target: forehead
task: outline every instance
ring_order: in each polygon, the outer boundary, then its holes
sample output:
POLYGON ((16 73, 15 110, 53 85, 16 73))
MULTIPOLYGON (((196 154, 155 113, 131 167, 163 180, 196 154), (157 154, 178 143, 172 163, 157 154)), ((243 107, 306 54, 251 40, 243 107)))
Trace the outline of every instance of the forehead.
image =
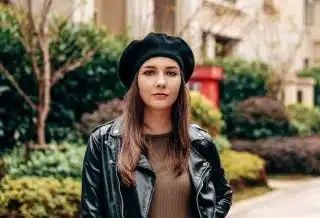
POLYGON ((141 68, 148 66, 150 66, 158 68, 175 67, 180 68, 177 62, 174 60, 170 58, 164 57, 154 57, 149 59, 142 64, 141 68))

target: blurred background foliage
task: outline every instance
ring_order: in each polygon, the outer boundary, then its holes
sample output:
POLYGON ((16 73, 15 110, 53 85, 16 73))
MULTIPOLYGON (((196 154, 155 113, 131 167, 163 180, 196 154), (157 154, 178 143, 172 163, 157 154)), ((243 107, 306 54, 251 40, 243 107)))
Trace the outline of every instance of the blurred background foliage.
MULTIPOLYGON (((55 69, 65 63, 70 55, 79 56, 79 52, 84 44, 90 43, 92 47, 97 47, 98 49, 92 60, 84 66, 68 74, 52 88, 52 102, 46 132, 48 142, 54 141, 59 142, 64 140, 71 141, 76 141, 81 137, 77 134, 75 126, 81 119, 82 115, 86 112, 91 112, 97 108, 96 102, 109 100, 115 97, 120 97, 124 95, 125 89, 119 81, 117 74, 117 65, 120 54, 128 42, 128 38, 125 34, 117 36, 112 35, 105 29, 98 29, 91 23, 72 23, 70 22, 57 32, 52 38, 50 45, 50 49, 53 64, 51 68, 55 69)), ((0 74, 0 102, 2 102, 0 109, 0 144, 1 150, 5 148, 11 148, 16 144, 31 141, 35 139, 35 133, 34 129, 35 121, 35 113, 25 102, 11 85, 8 80, 3 74, 0 74)), ((15 18, 10 11, 0 6, 0 23, 5 24, 0 30, 0 60, 31 99, 36 101, 37 97, 36 92, 37 87, 32 70, 31 61, 19 39, 20 32, 15 18)))
POLYGON ((14 179, 9 176, 7 176, 0 181, 0 216, 5 217, 33 217, 37 218, 44 217, 48 217, 59 218, 64 217, 68 218, 80 216, 81 188, 81 182, 73 180, 69 178, 61 180, 58 180, 52 177, 44 177, 40 178, 36 177, 21 177, 17 179, 14 179))

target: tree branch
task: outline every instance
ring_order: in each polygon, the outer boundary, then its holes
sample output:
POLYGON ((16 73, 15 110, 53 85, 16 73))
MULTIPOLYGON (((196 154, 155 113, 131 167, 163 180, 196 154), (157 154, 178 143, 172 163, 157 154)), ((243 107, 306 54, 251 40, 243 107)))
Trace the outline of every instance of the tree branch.
POLYGON ((37 111, 38 109, 37 107, 32 101, 20 87, 13 77, 4 67, 0 62, 0 69, 9 80, 14 87, 22 97, 33 109, 37 111))
POLYGON ((54 85, 61 79, 69 72, 72 71, 88 62, 93 56, 97 50, 97 48, 94 48, 86 53, 83 57, 70 63, 67 60, 66 64, 59 69, 53 74, 52 81, 52 86, 54 85))
POLYGON ((181 36, 186 29, 190 26, 190 24, 198 14, 204 6, 205 5, 205 1, 203 0, 199 6, 196 10, 189 18, 185 24, 182 28, 177 35, 180 36, 181 36))
MULTIPOLYGON (((32 0, 27 0, 27 9, 28 13, 27 14, 29 22, 28 28, 29 27, 28 31, 31 35, 31 39, 35 36, 41 48, 43 47, 43 45, 41 37, 36 27, 34 19, 33 14, 32 0)), ((21 28, 23 25, 24 24, 20 24, 21 28)))
POLYGON ((43 38, 43 39, 47 36, 45 34, 46 28, 46 27, 48 20, 49 12, 53 2, 53 0, 47 0, 47 4, 45 1, 43 4, 42 10, 41 13, 41 17, 40 28, 41 34, 43 38))

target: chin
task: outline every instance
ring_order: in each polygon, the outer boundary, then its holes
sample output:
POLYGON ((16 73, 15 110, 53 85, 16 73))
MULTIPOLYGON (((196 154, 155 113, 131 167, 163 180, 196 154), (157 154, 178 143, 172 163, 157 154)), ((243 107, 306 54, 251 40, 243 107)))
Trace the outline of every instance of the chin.
POLYGON ((159 102, 154 102, 146 104, 146 108, 147 107, 151 109, 161 110, 171 108, 172 106, 172 104, 159 102))

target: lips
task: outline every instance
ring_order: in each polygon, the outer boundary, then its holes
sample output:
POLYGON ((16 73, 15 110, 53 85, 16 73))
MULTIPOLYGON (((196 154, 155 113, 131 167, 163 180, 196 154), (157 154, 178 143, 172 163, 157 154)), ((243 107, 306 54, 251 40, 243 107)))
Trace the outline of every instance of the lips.
POLYGON ((167 94, 161 93, 157 93, 152 95, 155 99, 162 100, 166 99, 168 96, 167 94))
POLYGON ((157 93, 152 95, 156 96, 169 96, 167 94, 163 93, 157 93))

